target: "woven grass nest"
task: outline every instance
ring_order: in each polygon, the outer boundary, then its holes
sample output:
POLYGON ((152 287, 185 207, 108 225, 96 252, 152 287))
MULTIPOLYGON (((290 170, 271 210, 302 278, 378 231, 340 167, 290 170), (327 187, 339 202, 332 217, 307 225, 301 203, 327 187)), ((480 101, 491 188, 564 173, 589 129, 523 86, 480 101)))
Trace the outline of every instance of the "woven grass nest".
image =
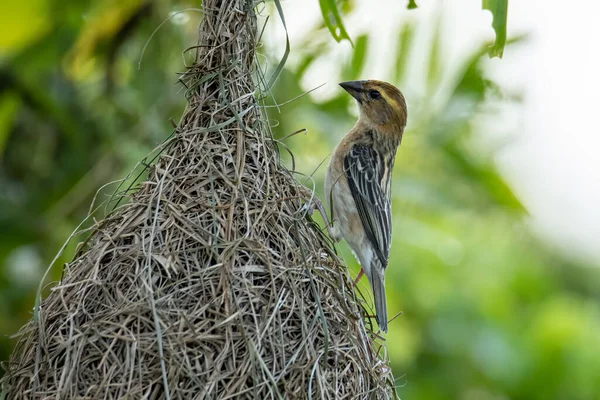
POLYGON ((395 397, 394 382, 379 339, 364 325, 365 310, 353 291, 349 273, 318 226, 303 212, 313 196, 279 161, 276 145, 270 136, 255 94, 256 17, 253 3, 243 0, 205 0, 196 61, 183 76, 189 105, 174 135, 162 145, 160 156, 134 194, 94 226, 92 234, 65 269, 61 280, 41 303, 34 318, 22 330, 1 386, 6 399, 373 399, 395 397))

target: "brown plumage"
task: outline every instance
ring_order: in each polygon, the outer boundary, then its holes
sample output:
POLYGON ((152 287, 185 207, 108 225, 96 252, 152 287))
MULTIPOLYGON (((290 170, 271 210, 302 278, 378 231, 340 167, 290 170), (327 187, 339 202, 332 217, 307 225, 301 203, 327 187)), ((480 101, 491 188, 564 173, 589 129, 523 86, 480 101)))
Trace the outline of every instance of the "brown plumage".
POLYGON ((337 146, 328 167, 325 185, 325 192, 330 205, 332 226, 329 231, 335 241, 345 238, 358 260, 371 285, 373 292, 378 323, 382 331, 387 332, 387 311, 385 289, 385 271, 389 260, 392 227, 391 216, 391 178, 396 152, 400 144, 407 119, 406 103, 402 93, 394 86, 382 81, 370 80, 345 82, 339 84, 358 101, 360 112, 358 121, 337 146))

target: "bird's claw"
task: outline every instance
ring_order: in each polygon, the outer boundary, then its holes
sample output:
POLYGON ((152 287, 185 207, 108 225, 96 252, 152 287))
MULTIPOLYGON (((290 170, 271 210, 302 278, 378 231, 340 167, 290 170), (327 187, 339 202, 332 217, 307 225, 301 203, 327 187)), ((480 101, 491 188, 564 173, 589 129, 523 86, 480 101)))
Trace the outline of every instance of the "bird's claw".
POLYGON ((310 201, 306 203, 300 208, 300 212, 305 213, 311 217, 317 209, 323 220, 328 231, 330 237, 335 241, 339 240, 335 234, 332 229, 333 226, 328 217, 324 207, 320 199, 315 196, 313 196, 310 201))

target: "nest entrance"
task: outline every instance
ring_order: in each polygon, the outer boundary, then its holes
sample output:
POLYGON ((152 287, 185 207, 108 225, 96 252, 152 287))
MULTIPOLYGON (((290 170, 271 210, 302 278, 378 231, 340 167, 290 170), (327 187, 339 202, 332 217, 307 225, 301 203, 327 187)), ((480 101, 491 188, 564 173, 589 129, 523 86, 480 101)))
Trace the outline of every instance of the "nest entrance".
POLYGON ((391 398, 393 380, 361 318, 364 311, 352 291, 349 275, 318 227, 300 211, 312 194, 293 179, 289 171, 280 165, 275 144, 268 136, 252 79, 256 41, 256 19, 251 2, 240 0, 205 0, 197 60, 185 75, 189 103, 176 134, 165 144, 163 153, 131 200, 113 211, 97 225, 88 242, 65 269, 61 281, 41 304, 38 320, 31 320, 23 329, 2 385, 7 399, 59 399, 132 398, 166 399, 241 398, 391 398))

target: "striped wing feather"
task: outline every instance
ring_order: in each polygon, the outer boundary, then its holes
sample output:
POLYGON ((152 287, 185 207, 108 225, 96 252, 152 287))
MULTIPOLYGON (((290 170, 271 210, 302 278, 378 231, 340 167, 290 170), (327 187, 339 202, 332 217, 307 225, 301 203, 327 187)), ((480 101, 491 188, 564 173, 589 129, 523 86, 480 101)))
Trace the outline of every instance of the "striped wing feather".
POLYGON ((370 146, 359 144, 353 146, 351 150, 344 159, 344 168, 350 190, 355 201, 357 209, 368 239, 374 247, 376 253, 384 268, 387 267, 391 242, 391 205, 389 197, 389 191, 382 188, 382 182, 386 173, 385 162, 382 156, 370 146))

